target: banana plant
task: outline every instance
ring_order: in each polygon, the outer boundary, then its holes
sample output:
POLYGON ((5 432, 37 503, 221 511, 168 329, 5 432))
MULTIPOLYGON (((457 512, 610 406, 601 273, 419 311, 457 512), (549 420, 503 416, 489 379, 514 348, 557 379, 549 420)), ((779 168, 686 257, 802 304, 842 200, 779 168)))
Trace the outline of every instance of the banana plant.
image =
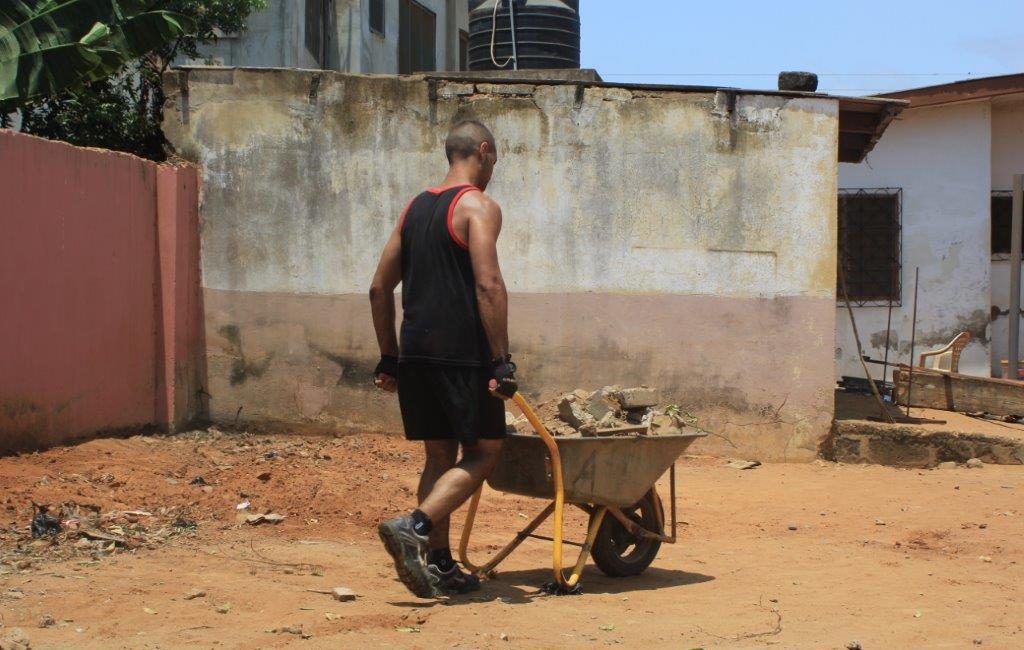
POLYGON ((54 95, 106 77, 118 71, 125 63, 187 34, 194 27, 190 19, 180 14, 158 9, 160 0, 0 0, 0 110, 11 110, 28 101, 54 95))

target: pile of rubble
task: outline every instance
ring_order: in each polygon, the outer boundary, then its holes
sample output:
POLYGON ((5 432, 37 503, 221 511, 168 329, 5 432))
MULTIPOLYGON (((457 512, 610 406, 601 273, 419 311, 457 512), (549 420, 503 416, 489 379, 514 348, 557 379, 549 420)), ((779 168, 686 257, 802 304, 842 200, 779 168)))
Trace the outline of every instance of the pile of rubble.
MULTIPOLYGON (((694 428, 695 418, 681 411, 678 405, 661 406, 658 390, 647 386, 621 388, 617 386, 608 386, 596 391, 577 389, 539 406, 538 414, 550 433, 557 436, 573 437, 631 435, 674 435, 694 428)), ((526 418, 521 416, 509 422, 510 429, 520 433, 534 433, 526 418)))

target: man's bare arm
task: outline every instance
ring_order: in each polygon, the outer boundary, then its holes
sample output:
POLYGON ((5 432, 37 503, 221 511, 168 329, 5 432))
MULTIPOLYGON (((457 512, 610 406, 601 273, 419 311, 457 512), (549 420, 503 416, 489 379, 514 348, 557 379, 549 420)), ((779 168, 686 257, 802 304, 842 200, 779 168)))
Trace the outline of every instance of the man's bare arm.
POLYGON ((502 213, 497 203, 482 194, 468 194, 461 203, 467 208, 468 226, 468 244, 476 285, 476 294, 481 320, 490 345, 493 358, 503 358, 509 353, 508 326, 508 301, 507 292, 499 266, 496 245, 502 223, 502 213))
MULTIPOLYGON (((401 239, 397 225, 385 245, 370 287, 369 296, 374 327, 381 356, 398 358, 399 346, 395 327, 396 315, 394 291, 401 280, 401 239)), ((395 377, 381 375, 377 377, 379 387, 390 391, 396 388, 395 377)))

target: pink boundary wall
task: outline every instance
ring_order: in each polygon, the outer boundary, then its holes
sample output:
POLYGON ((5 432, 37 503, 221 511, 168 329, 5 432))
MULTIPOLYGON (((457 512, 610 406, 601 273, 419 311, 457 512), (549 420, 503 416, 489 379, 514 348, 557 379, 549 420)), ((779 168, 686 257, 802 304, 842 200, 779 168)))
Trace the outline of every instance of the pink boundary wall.
POLYGON ((162 165, 122 153, 77 147, 0 129, 0 453, 44 447, 104 432, 153 426, 171 431, 198 415, 203 374, 198 229, 198 179, 195 167, 162 165))

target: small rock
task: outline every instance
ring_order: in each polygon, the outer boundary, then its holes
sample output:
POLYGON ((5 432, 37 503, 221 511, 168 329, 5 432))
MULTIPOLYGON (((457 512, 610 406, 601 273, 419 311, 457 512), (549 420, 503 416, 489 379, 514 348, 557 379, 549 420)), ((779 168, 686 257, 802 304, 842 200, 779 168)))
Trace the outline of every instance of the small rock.
POLYGON ((230 612, 232 608, 232 604, 229 602, 225 602, 215 606, 215 612, 222 614, 226 614, 230 612))
POLYGON ((845 645, 847 650, 862 650, 861 644, 857 641, 851 641, 845 645))
POLYGON ((798 530, 798 526, 794 524, 790 524, 789 526, 788 524, 788 530, 793 531, 794 531, 798 530))
POLYGON ((193 589, 184 596, 185 600, 192 600, 198 598, 205 597, 207 593, 203 590, 199 589, 193 589))
POLYGON ((11 628, 0 636, 0 650, 30 650, 31 646, 29 638, 20 628, 11 628))
POLYGON ((215 487, 208 485, 206 485, 201 488, 203 492, 208 494, 213 492, 214 488, 215 487))
POLYGON ((953 461, 948 461, 937 464, 938 469, 953 469, 957 468, 957 463, 953 461))
POLYGON ((760 461, 756 461, 740 460, 738 459, 729 461, 726 466, 734 469, 747 470, 755 468, 761 465, 760 461))
POLYGON ((881 519, 876 519, 875 521, 875 525, 878 526, 883 526, 887 525, 885 521, 881 519))
POLYGON ((984 467, 984 464, 980 459, 976 458, 970 458, 965 464, 967 468, 977 469, 984 467))
POLYGON ((979 556, 979 560, 986 563, 990 563, 992 562, 992 558, 990 556, 986 556, 982 555, 984 556, 979 556))
POLYGON ((24 599, 25 595, 22 591, 15 589, 8 589, 4 595, 8 598, 17 600, 24 599))
POLYGON ((987 523, 982 523, 978 525, 979 530, 980 529, 985 529, 988 527, 987 523))
POLYGON ((357 596, 354 591, 346 587, 335 587, 332 591, 334 599, 343 602, 351 601, 355 600, 357 596))
POLYGON ((972 641, 974 645, 982 645, 983 642, 982 639, 973 639, 973 641, 972 641))
POLYGON ((245 518, 246 523, 253 525, 258 525, 262 523, 266 523, 277 524, 283 521, 286 518, 282 515, 274 513, 265 513, 267 514, 250 515, 245 518))
POLYGON ((166 478, 165 480, 168 485, 178 485, 179 481, 177 479, 173 478, 166 478))
POLYGON ((20 559, 15 562, 15 568, 19 570, 25 570, 31 568, 32 564, 32 559, 20 559))
POLYGON ((275 628, 270 631, 273 633, 284 633, 299 636, 303 635, 303 629, 301 625, 289 625, 278 628, 275 628))
POLYGON ((56 621, 50 614, 45 614, 40 617, 38 625, 41 628, 47 628, 56 625, 56 621))
POLYGON ((506 633, 502 633, 499 635, 499 639, 503 641, 509 641, 509 635, 506 633))

